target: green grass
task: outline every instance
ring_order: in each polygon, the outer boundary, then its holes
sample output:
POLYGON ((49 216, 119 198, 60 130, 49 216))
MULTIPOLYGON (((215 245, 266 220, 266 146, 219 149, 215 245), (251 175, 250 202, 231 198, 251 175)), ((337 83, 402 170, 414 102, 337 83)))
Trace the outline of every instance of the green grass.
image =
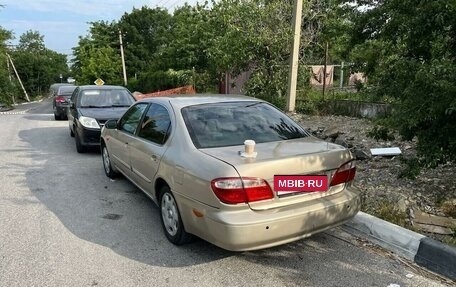
POLYGON ((384 220, 395 224, 404 227, 406 227, 406 220, 407 216, 405 212, 403 212, 398 209, 397 208, 395 203, 385 201, 381 203, 380 204, 378 208, 375 212, 376 213, 375 215, 380 218, 384 220))

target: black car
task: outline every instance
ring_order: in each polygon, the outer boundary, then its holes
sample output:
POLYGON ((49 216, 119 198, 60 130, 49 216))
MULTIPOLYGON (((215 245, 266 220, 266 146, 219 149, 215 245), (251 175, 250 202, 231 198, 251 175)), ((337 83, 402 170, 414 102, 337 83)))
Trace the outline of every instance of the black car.
POLYGON ((101 128, 108 119, 119 119, 122 114, 135 102, 135 98, 126 88, 119 86, 101 86, 89 85, 87 86, 78 86, 72 94, 68 111, 68 116, 70 135, 75 138, 77 152, 81 153, 85 151, 88 146, 100 146, 100 136, 101 128))
POLYGON ((60 86, 57 91, 53 98, 53 106, 54 116, 55 120, 58 120, 67 119, 67 115, 68 103, 72 94, 76 87, 77 86, 68 85, 64 85, 66 86, 60 86))

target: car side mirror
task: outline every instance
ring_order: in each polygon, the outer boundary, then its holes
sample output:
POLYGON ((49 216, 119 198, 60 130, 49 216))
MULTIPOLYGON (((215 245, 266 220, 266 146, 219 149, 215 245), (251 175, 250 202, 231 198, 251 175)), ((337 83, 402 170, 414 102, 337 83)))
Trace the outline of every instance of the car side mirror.
POLYGON ((116 129, 117 127, 117 120, 109 120, 105 122, 105 128, 110 129, 116 129))

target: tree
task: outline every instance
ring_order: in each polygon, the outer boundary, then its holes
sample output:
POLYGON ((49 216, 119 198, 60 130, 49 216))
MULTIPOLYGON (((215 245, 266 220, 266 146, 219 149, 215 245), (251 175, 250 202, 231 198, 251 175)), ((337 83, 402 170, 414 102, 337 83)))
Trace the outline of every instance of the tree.
POLYGON ((208 21, 209 11, 207 7, 203 5, 197 5, 193 7, 187 4, 176 9, 173 13, 169 35, 164 43, 157 51, 156 57, 160 62, 160 68, 164 70, 170 69, 181 70, 190 70, 194 68, 198 71, 204 71, 212 68, 212 64, 208 57, 208 50, 210 46, 213 35, 208 21))
POLYGON ((14 95, 16 90, 10 78, 10 72, 7 64, 8 58, 5 56, 8 51, 7 43, 12 37, 12 33, 6 30, 0 26, 0 103, 8 105, 12 104, 14 95))
POLYGON ((107 84, 122 84, 122 66, 120 56, 118 36, 118 27, 116 23, 110 23, 103 21, 92 22, 89 30, 89 34, 84 37, 80 37, 77 47, 73 48, 74 57, 72 61, 72 70, 78 83, 81 84, 92 84, 98 78, 102 78, 107 84))
POLYGON ((163 62, 157 51, 168 43, 170 40, 171 15, 165 9, 159 8, 152 9, 147 7, 143 7, 139 9, 134 8, 131 13, 125 13, 119 21, 118 28, 123 32, 123 41, 125 49, 125 56, 128 75, 136 75, 151 70, 163 69, 163 62))
POLYGON ((418 136, 418 150, 427 163, 435 164, 449 160, 456 160, 456 95, 456 16, 456 2, 441 0, 429 1, 407 0, 388 0, 380 1, 366 0, 357 2, 365 8, 355 6, 352 10, 354 27, 351 37, 351 55, 358 65, 359 69, 367 74, 377 96, 394 100, 398 105, 393 118, 396 125, 404 137, 408 139, 418 136))
POLYGON ((284 97, 286 90, 286 73, 289 56, 289 49, 291 41, 291 1, 266 0, 250 0, 246 1, 230 0, 213 2, 209 20, 213 35, 208 52, 209 59, 215 66, 217 72, 220 76, 227 72, 235 76, 244 71, 251 71, 252 75, 248 85, 248 93, 270 100, 275 97, 284 97))
POLYGON ((36 52, 40 52, 44 50, 45 48, 44 40, 44 36, 39 33, 38 31, 29 30, 20 36, 19 41, 17 48, 19 50, 25 51, 33 53, 36 52))
POLYGON ((47 49, 44 44, 44 38, 38 31, 28 31, 21 35, 17 49, 10 54, 14 61, 16 68, 25 88, 31 95, 36 96, 41 95, 46 92, 50 85, 54 82, 60 81, 59 75, 69 75, 66 55, 60 54, 54 51, 47 49))

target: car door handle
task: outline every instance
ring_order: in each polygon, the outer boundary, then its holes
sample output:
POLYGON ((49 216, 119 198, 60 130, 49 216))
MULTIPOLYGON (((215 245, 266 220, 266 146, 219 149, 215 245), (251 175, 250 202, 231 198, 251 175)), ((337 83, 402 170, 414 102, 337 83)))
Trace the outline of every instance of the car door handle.
POLYGON ((157 155, 153 154, 151 156, 152 160, 156 161, 160 159, 159 158, 157 155))

